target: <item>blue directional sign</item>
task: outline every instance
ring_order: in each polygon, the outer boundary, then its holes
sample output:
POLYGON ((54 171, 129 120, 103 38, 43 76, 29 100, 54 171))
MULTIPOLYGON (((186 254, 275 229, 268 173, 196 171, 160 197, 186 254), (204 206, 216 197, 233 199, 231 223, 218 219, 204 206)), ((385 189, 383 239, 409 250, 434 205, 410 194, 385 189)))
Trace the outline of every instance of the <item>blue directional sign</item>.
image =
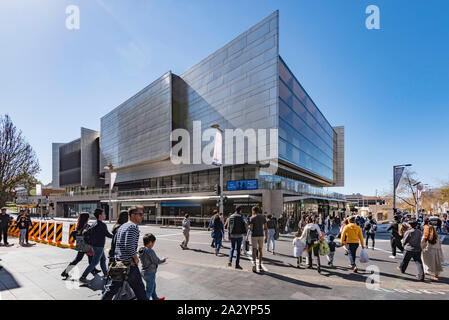
POLYGON ((254 190, 258 189, 258 180, 256 179, 250 179, 248 180, 244 180, 228 181, 227 184, 227 189, 228 191, 245 190, 254 190))

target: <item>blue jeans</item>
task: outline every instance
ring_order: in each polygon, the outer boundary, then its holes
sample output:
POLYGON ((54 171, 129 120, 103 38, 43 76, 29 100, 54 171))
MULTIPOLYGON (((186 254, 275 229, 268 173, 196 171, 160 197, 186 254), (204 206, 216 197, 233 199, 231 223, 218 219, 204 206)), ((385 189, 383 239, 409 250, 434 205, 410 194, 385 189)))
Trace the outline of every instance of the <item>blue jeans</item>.
POLYGON ((103 247, 93 247, 94 254, 91 262, 82 275, 83 278, 87 277, 87 275, 93 271, 96 266, 100 263, 101 268, 104 275, 108 275, 108 270, 106 264, 106 260, 103 247))
POLYGON ((356 254, 359 244, 357 243, 348 243, 348 254, 350 262, 350 263, 354 268, 356 265, 356 254))
POLYGON ((235 249, 236 251, 236 266, 238 266, 239 265, 240 259, 241 248, 243 237, 239 237, 241 238, 230 238, 231 240, 231 246, 229 254, 229 262, 232 263, 232 260, 235 249))
MULTIPOLYGON (((148 300, 146 295, 145 288, 138 266, 132 265, 128 276, 128 282, 134 293, 138 301, 139 300, 148 300)), ((102 297, 102 300, 111 300, 117 293, 123 285, 123 281, 109 281, 111 282, 107 285, 102 297)))
POLYGON ((276 230, 274 229, 268 229, 268 235, 267 246, 267 250, 269 250, 270 246, 270 240, 272 244, 272 249, 274 252, 275 248, 275 236, 276 230))
POLYGON ((154 300, 158 300, 159 298, 156 293, 156 273, 151 273, 147 274, 144 274, 143 277, 146 283, 146 295, 148 299, 152 298, 154 300))
POLYGON ((222 241, 223 235, 220 233, 219 233, 214 236, 215 247, 217 251, 220 250, 220 249, 222 245, 222 241))

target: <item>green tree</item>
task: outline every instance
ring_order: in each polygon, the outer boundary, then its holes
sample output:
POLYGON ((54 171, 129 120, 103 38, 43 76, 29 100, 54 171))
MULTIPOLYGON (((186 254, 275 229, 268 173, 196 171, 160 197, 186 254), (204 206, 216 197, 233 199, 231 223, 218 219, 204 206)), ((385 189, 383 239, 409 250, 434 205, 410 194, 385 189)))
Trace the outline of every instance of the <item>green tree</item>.
POLYGON ((26 186, 33 182, 35 176, 40 170, 39 164, 35 152, 24 138, 21 131, 16 128, 8 115, 0 116, 0 207, 4 206, 7 201, 11 201, 13 197, 14 191, 17 187, 22 185, 26 186))

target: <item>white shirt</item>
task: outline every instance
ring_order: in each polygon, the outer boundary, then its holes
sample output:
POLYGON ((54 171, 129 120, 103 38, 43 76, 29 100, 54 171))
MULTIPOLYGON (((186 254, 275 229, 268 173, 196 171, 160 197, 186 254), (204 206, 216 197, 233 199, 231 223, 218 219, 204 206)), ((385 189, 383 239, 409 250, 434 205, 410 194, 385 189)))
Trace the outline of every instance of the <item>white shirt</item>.
POLYGON ((305 226, 302 234, 300 238, 302 240, 307 238, 307 234, 309 230, 317 230, 318 234, 318 236, 321 236, 321 232, 320 227, 316 224, 310 223, 305 226))
POLYGON ((305 243, 299 238, 297 238, 295 237, 292 242, 293 246, 294 246, 293 251, 293 253, 294 257, 298 257, 301 256, 302 252, 304 251, 305 243))

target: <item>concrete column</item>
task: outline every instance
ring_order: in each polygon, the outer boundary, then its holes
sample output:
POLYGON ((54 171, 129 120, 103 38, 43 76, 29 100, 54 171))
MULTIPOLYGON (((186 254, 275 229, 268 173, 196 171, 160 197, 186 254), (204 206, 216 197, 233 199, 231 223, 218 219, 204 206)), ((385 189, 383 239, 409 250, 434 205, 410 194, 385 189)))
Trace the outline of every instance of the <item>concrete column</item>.
POLYGON ((58 202, 53 203, 55 204, 55 212, 56 210, 55 215, 57 217, 63 217, 64 215, 64 213, 63 204, 58 202))
POLYGON ((274 214, 276 215, 276 219, 277 217, 278 219, 283 211, 283 195, 282 190, 263 190, 262 193, 262 199, 263 211, 265 211, 269 214, 273 213, 274 214))

